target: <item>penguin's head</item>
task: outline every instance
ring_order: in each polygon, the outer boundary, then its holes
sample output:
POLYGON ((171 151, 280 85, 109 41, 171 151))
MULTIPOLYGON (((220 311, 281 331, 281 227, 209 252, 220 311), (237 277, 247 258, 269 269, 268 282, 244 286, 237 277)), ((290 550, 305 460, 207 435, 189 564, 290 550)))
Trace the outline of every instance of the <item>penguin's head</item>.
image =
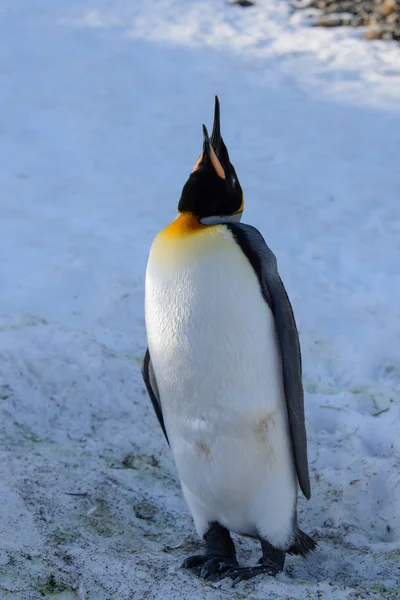
POLYGON ((179 212, 185 214, 189 213, 198 218, 201 223, 208 224, 217 223, 223 221, 239 221, 244 207, 243 193, 234 168, 230 161, 228 152, 220 132, 220 110, 218 96, 215 100, 214 122, 211 139, 204 124, 203 126, 203 149, 188 180, 183 188, 178 207, 179 212))

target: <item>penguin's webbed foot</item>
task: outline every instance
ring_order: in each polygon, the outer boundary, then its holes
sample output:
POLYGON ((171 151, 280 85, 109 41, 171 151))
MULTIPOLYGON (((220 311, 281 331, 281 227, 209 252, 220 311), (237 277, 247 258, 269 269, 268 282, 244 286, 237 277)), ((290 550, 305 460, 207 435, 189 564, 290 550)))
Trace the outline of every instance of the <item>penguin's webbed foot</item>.
POLYGON ((233 587, 241 581, 248 580, 256 576, 265 574, 274 577, 283 570, 285 555, 285 553, 274 549, 271 553, 271 546, 267 543, 263 543, 263 557, 258 561, 258 565, 254 567, 241 567, 237 564, 231 568, 215 576, 211 581, 219 581, 229 576, 233 581, 233 587), (268 553, 273 555, 268 557, 268 553))
POLYGON ((218 580, 228 576, 233 580, 233 587, 241 581, 248 580, 258 575, 266 574, 270 576, 276 576, 280 569, 272 565, 259 564, 259 566, 251 567, 239 567, 231 570, 221 576, 218 580))
POLYGON ((199 576, 202 578, 212 582, 218 581, 229 575, 230 572, 238 568, 239 568, 236 558, 231 556, 213 556, 209 554, 205 554, 201 555, 196 555, 187 557, 182 565, 182 568, 199 570, 199 576))
POLYGON ((182 568, 191 569, 195 570, 201 578, 214 582, 226 576, 231 571, 239 567, 236 557, 235 547, 228 530, 217 522, 211 522, 203 538, 206 544, 206 550, 205 554, 190 556, 182 563, 182 568))
POLYGON ((186 558, 183 562, 181 566, 181 568, 188 569, 195 569, 203 566, 208 559, 209 561, 210 556, 206 554, 201 554, 203 555, 193 555, 186 558))

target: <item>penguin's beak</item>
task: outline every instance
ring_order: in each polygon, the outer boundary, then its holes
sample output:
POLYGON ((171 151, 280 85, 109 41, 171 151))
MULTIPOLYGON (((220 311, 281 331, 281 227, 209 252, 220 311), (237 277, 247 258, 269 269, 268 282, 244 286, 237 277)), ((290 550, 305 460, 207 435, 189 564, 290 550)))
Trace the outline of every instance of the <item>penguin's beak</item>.
POLYGON ((192 171, 193 173, 201 167, 199 166, 211 166, 220 178, 225 179, 225 172, 218 157, 221 145, 220 124, 220 110, 218 97, 215 97, 215 104, 214 121, 212 135, 210 140, 206 126, 203 123, 203 149, 201 154, 192 171))
POLYGON ((213 124, 213 128, 211 138, 211 144, 219 160, 221 159, 220 153, 221 147, 221 142, 222 140, 220 130, 220 106, 218 96, 215 96, 214 120, 213 124))

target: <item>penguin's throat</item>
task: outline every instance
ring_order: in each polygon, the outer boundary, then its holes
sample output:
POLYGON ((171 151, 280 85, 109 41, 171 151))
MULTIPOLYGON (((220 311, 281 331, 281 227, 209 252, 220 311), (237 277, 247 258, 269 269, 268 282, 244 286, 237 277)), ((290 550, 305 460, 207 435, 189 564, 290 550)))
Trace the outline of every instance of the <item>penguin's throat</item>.
POLYGON ((207 229, 207 225, 200 223, 198 217, 191 213, 181 213, 174 221, 163 230, 161 232, 161 236, 171 239, 174 239, 197 233, 203 232, 207 229))

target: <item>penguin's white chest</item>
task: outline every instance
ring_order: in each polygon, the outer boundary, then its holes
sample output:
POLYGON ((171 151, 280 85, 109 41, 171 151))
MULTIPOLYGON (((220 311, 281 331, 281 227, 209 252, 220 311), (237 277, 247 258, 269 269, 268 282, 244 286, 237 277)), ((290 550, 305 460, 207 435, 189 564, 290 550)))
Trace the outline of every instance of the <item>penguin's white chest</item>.
POLYGON ((281 360, 273 316, 261 293, 257 277, 245 256, 225 226, 216 226, 211 234, 191 234, 183 241, 155 242, 149 260, 146 278, 146 321, 149 349, 159 390, 166 428, 182 485, 200 534, 210 520, 216 520, 230 530, 251 535, 266 535, 266 527, 272 544, 276 528, 280 547, 282 536, 289 537, 297 491, 289 434, 282 378, 281 360), (270 515, 265 523, 265 513, 270 515))

